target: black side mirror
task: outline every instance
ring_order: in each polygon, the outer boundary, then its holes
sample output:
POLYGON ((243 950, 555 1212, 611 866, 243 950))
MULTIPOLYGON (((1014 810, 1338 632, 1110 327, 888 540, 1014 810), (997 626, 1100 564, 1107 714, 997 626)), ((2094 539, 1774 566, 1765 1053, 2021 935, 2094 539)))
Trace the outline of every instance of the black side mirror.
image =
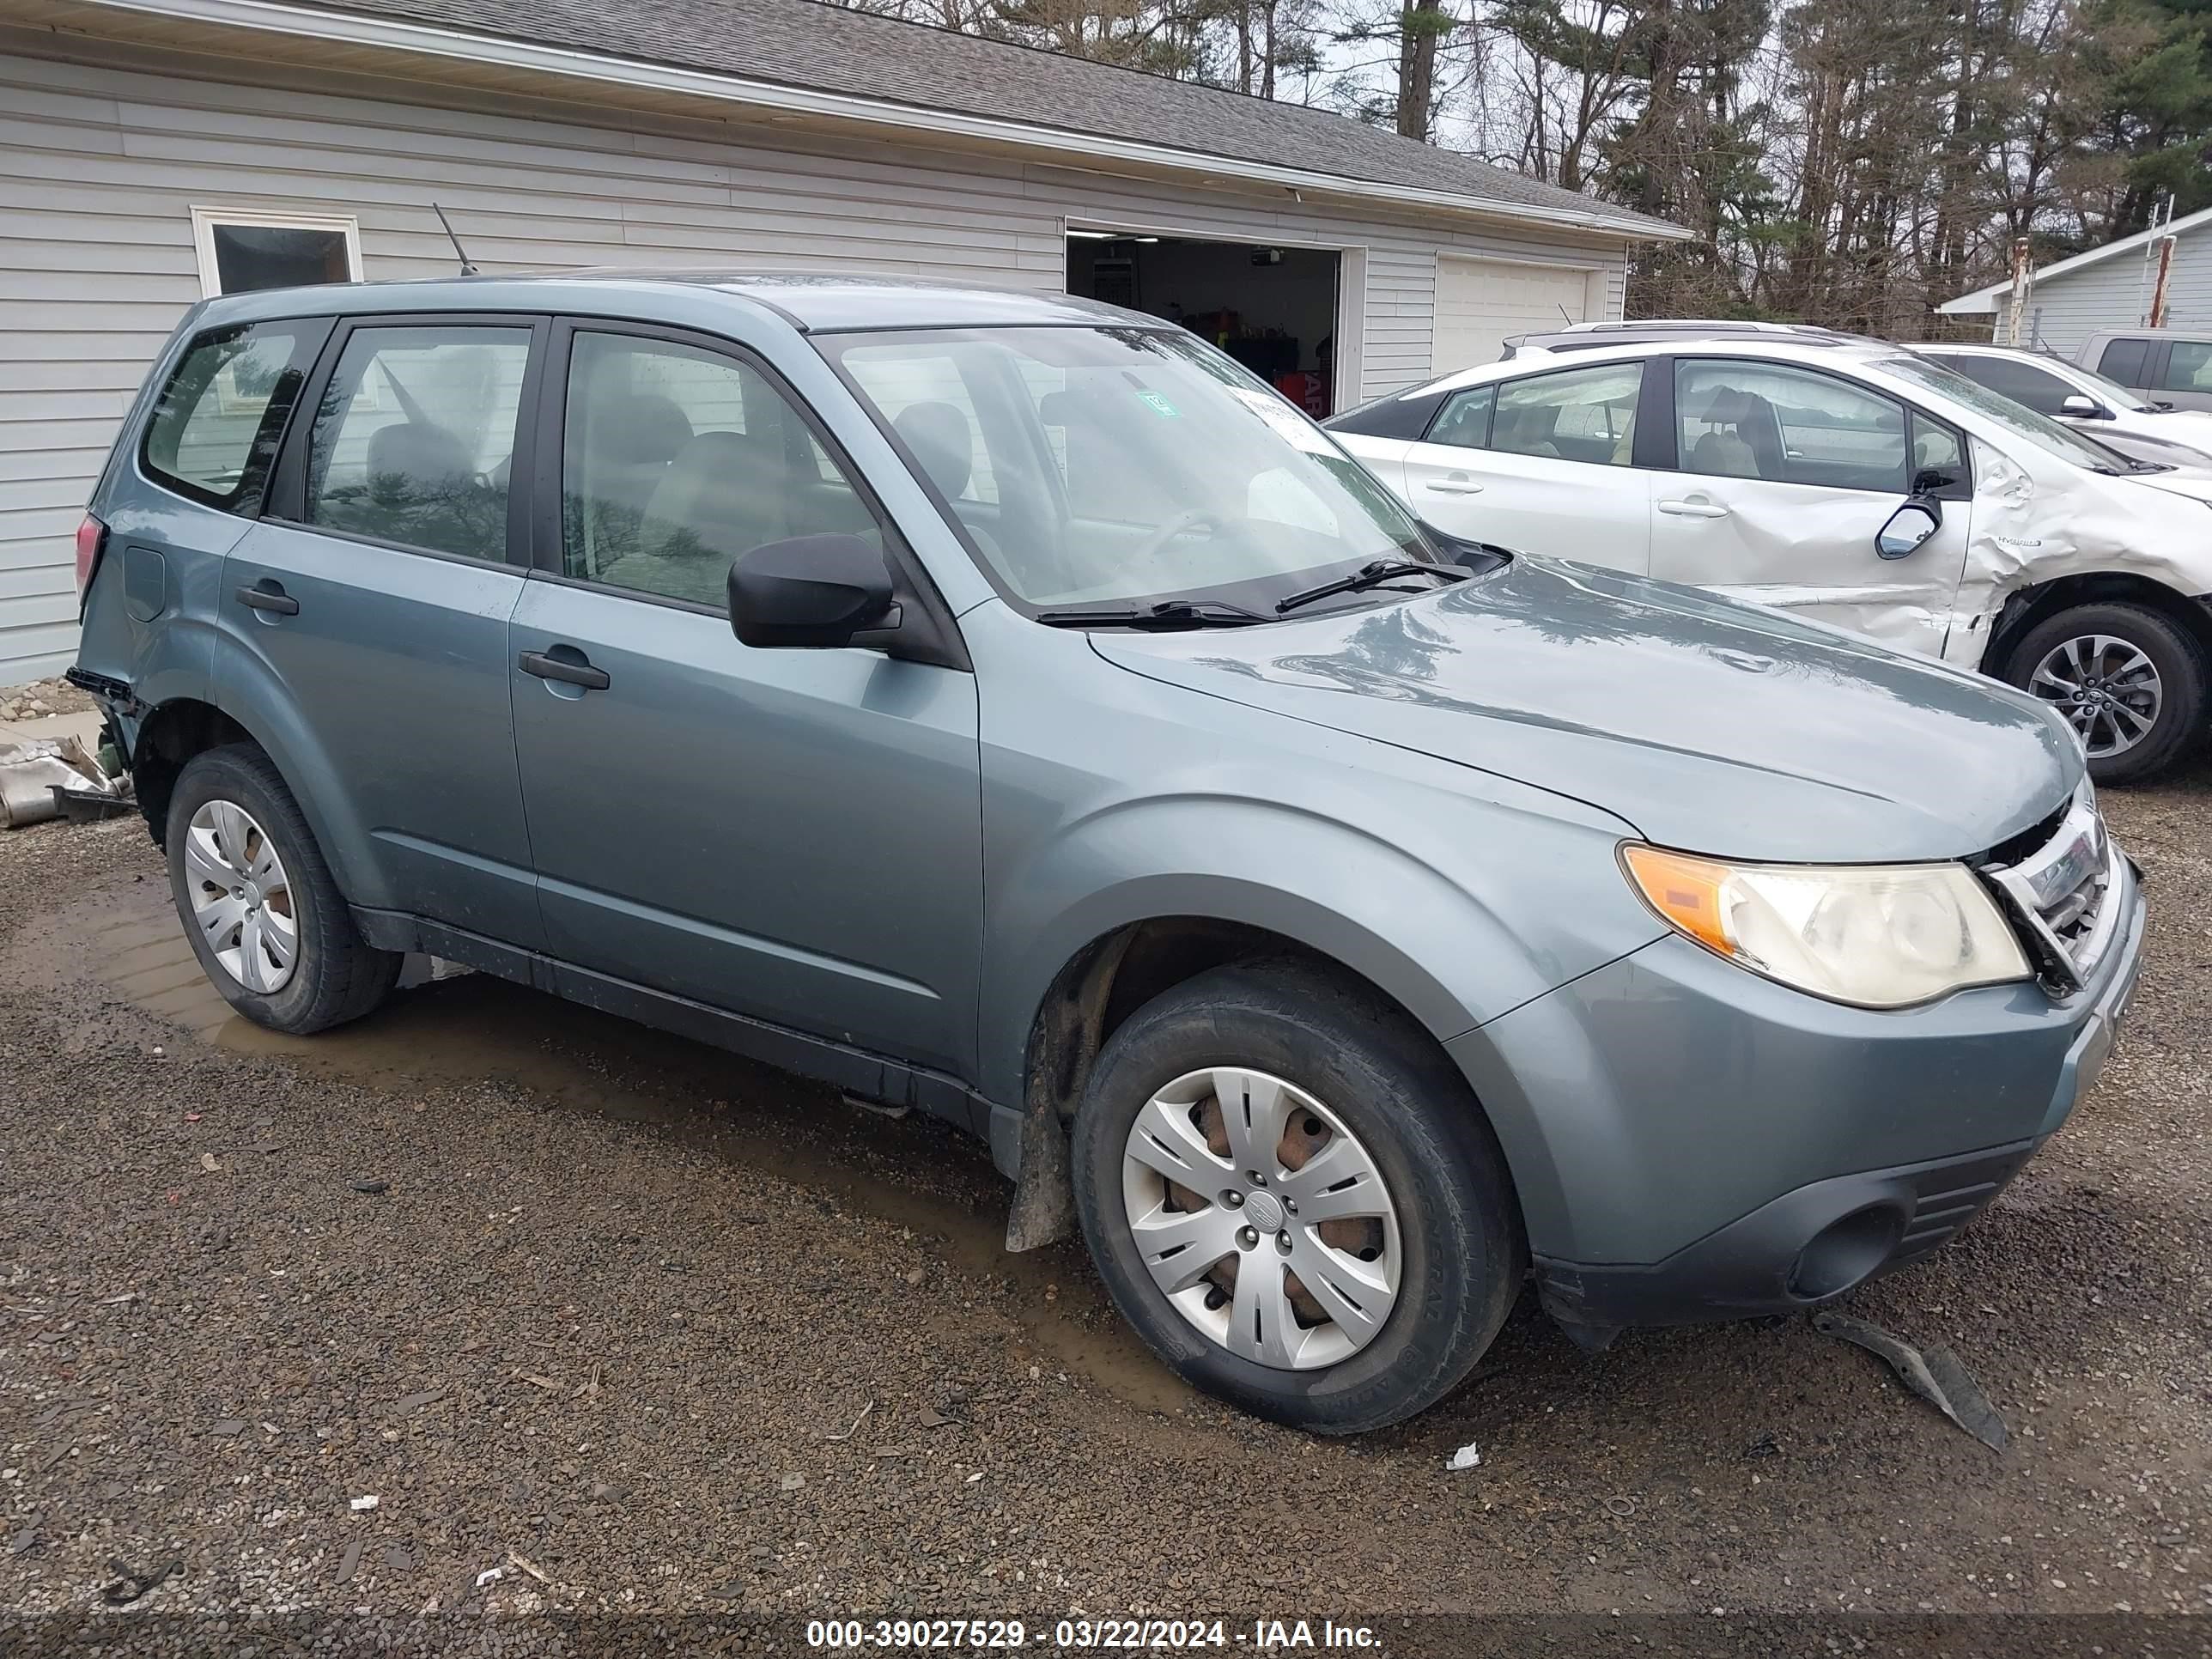
POLYGON ((836 647, 851 645, 860 632, 895 626, 899 617, 890 574, 882 551, 867 539, 848 534, 818 534, 765 544, 740 556, 732 564, 727 586, 732 627, 740 641, 755 647, 836 647))
POLYGON ((1940 505, 1933 500, 1916 497, 1899 506, 1876 535, 1877 556, 1886 560, 1901 559, 1910 555, 1937 532, 1942 522, 1940 505))
POLYGON ((2074 418, 2112 418, 2111 413, 2087 394, 2074 392, 2063 398, 2058 412, 2063 416, 2074 418))

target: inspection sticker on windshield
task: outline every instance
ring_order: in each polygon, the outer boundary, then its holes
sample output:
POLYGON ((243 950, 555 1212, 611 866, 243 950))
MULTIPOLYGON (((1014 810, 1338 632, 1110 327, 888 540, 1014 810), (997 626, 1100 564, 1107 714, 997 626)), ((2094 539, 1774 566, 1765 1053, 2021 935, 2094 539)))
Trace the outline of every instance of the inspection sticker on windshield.
POLYGON ((1136 395, 1157 414, 1164 417, 1180 418, 1180 411, 1165 396, 1158 392, 1150 390, 1139 390, 1136 395))

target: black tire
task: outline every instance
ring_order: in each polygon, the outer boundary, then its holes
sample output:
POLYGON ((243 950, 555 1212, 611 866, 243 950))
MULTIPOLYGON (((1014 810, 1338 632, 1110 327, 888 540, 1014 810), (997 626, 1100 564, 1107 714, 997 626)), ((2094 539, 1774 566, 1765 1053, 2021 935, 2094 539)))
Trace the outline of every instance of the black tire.
POLYGON ((2182 625, 2154 609, 2130 603, 2108 602, 2071 607, 2043 620, 2021 638, 2009 652, 2002 678, 2018 687, 2040 696, 2031 681, 2044 658, 2069 640, 2103 635, 2124 641, 2148 659, 2159 676, 2163 700, 2153 727, 2125 750, 2089 760, 2090 775, 2100 786, 2147 780, 2167 769, 2191 750, 2203 735, 2208 718, 2206 663, 2197 641, 2182 625))
POLYGON ((1271 1420, 1321 1434, 1354 1434, 1402 1420, 1435 1402, 1467 1376, 1506 1319, 1526 1273, 1527 1256, 1517 1206, 1502 1153, 1467 1084, 1425 1031, 1378 998, 1302 964, 1281 963, 1215 969, 1162 994, 1133 1014, 1103 1047, 1079 1106, 1072 1142, 1074 1184, 1082 1231, 1116 1306, 1163 1361, 1195 1388, 1271 1420), (1139 1114, 1157 1092, 1187 1073, 1212 1066, 1244 1066, 1294 1084, 1334 1112, 1368 1152, 1388 1188, 1401 1231, 1397 1302, 1373 1339, 1334 1364, 1310 1370, 1274 1369, 1232 1352, 1186 1320, 1143 1265, 1132 1230, 1121 1185, 1126 1143, 1139 1114))
POLYGON ((356 927, 301 811, 272 763, 257 746, 241 743, 205 751, 188 761, 177 779, 170 801, 165 839, 173 899, 192 947, 208 976, 232 1006, 258 1024, 287 1033, 308 1034, 361 1018, 380 1004, 397 981, 404 957, 368 945, 356 927), (193 817, 204 805, 226 800, 243 808, 264 834, 285 870, 289 910, 296 927, 296 957, 289 979, 268 994, 250 988, 222 964, 204 931, 196 921, 186 869, 186 846, 193 817))

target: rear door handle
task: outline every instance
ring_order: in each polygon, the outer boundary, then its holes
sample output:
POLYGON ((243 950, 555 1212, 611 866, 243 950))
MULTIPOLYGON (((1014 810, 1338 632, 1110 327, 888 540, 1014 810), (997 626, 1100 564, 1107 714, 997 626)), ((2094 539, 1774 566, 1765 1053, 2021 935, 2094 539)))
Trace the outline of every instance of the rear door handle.
POLYGON ((1473 481, 1463 474, 1450 474, 1443 481, 1430 481, 1424 486, 1429 492, 1453 495, 1466 495, 1480 493, 1484 488, 1483 484, 1473 481))
POLYGON ((520 654, 519 665, 522 672, 541 678, 575 685, 586 690, 606 690, 611 685, 610 674, 581 660, 573 660, 538 652, 525 652, 520 654))
POLYGON ((1710 520, 1724 518, 1729 515, 1729 509, 1719 504, 1701 501, 1663 500, 1656 504, 1658 512, 1674 516, 1710 520))
POLYGON ((238 601, 249 608, 280 615, 296 615, 301 609, 298 601, 286 594, 280 585, 270 580, 240 587, 234 594, 238 601))

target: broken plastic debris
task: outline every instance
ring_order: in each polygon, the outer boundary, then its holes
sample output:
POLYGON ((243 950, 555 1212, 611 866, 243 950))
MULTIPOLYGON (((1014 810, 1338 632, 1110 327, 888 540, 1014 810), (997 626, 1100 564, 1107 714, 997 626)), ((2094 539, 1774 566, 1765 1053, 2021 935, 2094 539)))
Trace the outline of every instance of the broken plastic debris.
POLYGON ((365 1495, 351 1498, 350 1508, 356 1511, 371 1510, 378 1507, 380 1500, 377 1495, 365 1495))
POLYGON ((475 1587, 480 1589, 489 1583, 495 1582, 504 1577, 504 1567, 495 1565, 479 1572, 475 1580, 475 1587))
POLYGON ((0 826, 20 827, 59 817, 64 809, 62 800, 53 793, 58 787, 91 801, 119 797, 120 790, 76 737, 70 736, 0 744, 0 826))
POLYGON ((1816 1330, 1865 1348, 1887 1361, 1911 1392, 1936 1407, 1955 1425, 1994 1450, 2003 1450, 2009 1438, 2005 1423, 1971 1374, 1948 1347, 1935 1345, 1920 1350, 1878 1326, 1838 1313, 1815 1313, 1811 1322, 1816 1330))
POLYGON ((1480 1462, 1477 1442, 1470 1442, 1453 1450, 1446 1461, 1446 1470, 1455 1472, 1478 1467, 1480 1462))

